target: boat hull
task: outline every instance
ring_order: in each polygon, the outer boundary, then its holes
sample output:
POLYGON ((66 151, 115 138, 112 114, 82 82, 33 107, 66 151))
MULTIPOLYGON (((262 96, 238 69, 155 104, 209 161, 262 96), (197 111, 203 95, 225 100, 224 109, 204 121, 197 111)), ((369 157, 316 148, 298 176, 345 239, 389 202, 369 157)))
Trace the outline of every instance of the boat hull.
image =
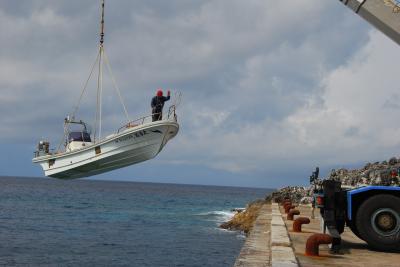
POLYGON ((108 137, 101 142, 72 151, 53 155, 49 155, 35 158, 32 161, 40 164, 44 171, 46 176, 64 179, 72 179, 86 177, 102 173, 145 161, 153 158, 161 151, 168 141, 172 139, 179 132, 179 127, 178 123, 171 121, 158 121, 127 129, 120 133, 108 137))

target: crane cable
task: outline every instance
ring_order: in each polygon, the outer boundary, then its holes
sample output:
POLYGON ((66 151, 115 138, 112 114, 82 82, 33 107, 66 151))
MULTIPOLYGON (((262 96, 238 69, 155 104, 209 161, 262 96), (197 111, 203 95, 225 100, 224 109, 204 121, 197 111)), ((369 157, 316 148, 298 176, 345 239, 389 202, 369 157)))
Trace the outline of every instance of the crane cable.
MULTIPOLYGON (((97 64, 99 60, 100 53, 98 53, 94 63, 91 68, 90 74, 89 75, 85 83, 82 91, 81 92, 78 102, 73 111, 71 117, 72 120, 74 120, 75 116, 79 109, 80 104, 87 87, 92 75, 93 75, 94 69, 97 64)), ((66 137, 67 133, 66 129, 64 127, 64 134, 58 146, 57 147, 56 151, 57 153, 60 149, 62 144, 66 137)))
POLYGON ((123 108, 127 121, 128 122, 130 122, 130 120, 128 112, 124 103, 123 98, 120 91, 116 81, 113 74, 108 58, 104 50, 103 49, 104 58, 105 62, 112 80, 114 87, 119 97, 120 102, 123 108))
MULTIPOLYGON (((96 59, 91 68, 91 70, 82 90, 77 104, 74 109, 70 118, 74 119, 79 109, 81 102, 86 91, 90 80, 93 74, 95 68, 98 63, 99 65, 99 71, 97 85, 97 106, 95 120, 94 135, 94 139, 96 139, 97 132, 97 128, 99 128, 99 140, 101 137, 101 108, 102 80, 102 65, 103 61, 105 61, 109 73, 115 90, 116 91, 123 109, 127 122, 131 121, 130 120, 129 115, 118 85, 115 79, 107 56, 103 45, 104 41, 104 0, 102 0, 101 24, 100 29, 100 47, 96 59)), ((62 144, 62 143, 65 138, 66 133, 64 133, 64 136, 59 145, 57 149, 58 151, 62 144)))
POLYGON ((84 94, 87 88, 89 82, 93 73, 95 67, 98 63, 100 55, 100 53, 98 53, 95 61, 92 67, 89 75, 85 83, 82 91, 81 92, 78 102, 73 111, 72 114, 71 118, 74 119, 76 114, 79 109, 80 104, 84 94))

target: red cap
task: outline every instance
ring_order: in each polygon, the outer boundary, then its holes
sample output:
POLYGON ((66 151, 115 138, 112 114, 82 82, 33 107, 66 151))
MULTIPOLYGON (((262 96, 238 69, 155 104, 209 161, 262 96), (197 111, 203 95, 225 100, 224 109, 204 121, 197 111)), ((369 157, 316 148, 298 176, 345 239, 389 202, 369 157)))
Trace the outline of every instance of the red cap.
POLYGON ((161 88, 159 88, 156 93, 157 96, 163 96, 163 90, 162 92, 161 88))

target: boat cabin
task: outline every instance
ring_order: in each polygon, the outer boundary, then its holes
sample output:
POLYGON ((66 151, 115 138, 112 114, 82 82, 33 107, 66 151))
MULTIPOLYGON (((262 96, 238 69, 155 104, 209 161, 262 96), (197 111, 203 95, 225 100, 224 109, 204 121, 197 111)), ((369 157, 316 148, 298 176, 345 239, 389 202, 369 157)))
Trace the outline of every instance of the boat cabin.
POLYGON ((65 131, 67 132, 66 139, 66 151, 71 151, 83 148, 83 147, 94 144, 92 143, 90 132, 86 125, 82 120, 78 121, 71 120, 68 116, 65 120, 65 131))
POLYGON ((85 131, 79 131, 81 132, 75 131, 68 133, 68 139, 66 149, 67 151, 71 151, 82 148, 88 145, 92 145, 93 144, 89 133, 85 131))
POLYGON ((68 138, 68 143, 76 141, 79 142, 91 142, 91 138, 89 133, 84 131, 80 132, 70 132, 68 138))

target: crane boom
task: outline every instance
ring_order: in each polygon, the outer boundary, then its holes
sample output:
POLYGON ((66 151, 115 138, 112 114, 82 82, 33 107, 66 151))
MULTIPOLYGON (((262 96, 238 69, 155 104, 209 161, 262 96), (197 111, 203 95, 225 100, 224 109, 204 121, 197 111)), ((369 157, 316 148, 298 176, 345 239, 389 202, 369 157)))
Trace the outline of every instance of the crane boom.
POLYGON ((356 13, 366 20, 387 36, 400 45, 400 0, 338 0, 350 8, 356 13))

